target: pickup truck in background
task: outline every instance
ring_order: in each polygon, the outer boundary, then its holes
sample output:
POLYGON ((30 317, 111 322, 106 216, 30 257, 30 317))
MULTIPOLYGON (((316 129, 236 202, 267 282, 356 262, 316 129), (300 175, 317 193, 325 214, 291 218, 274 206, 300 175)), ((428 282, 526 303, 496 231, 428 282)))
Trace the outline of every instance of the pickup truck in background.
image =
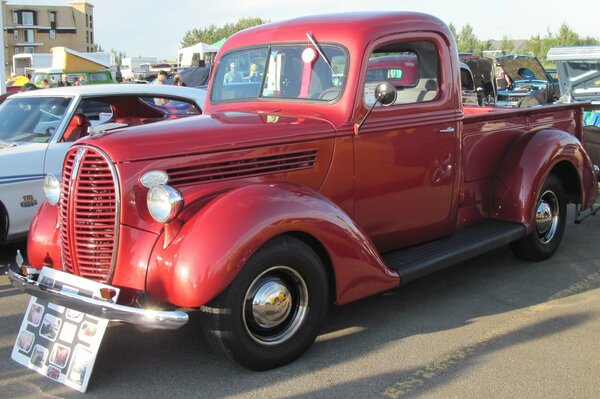
POLYGON ((558 47, 549 49, 546 59, 556 62, 560 91, 560 101, 567 103, 585 103, 583 123, 584 141, 586 150, 595 164, 600 164, 600 46, 576 46, 574 47, 558 47))
POLYGON ((452 33, 440 19, 420 13, 374 12, 307 17, 250 28, 229 38, 218 53, 207 95, 204 115, 96 135, 80 140, 67 152, 62 176, 46 176, 47 198, 35 218, 28 243, 29 267, 8 273, 13 285, 31 294, 92 315, 157 328, 176 328, 186 323, 188 310, 199 310, 205 336, 229 357, 249 369, 270 369, 293 361, 311 346, 324 321, 330 303, 343 304, 392 289, 427 274, 508 244, 517 256, 534 261, 546 260, 557 251, 565 229, 567 203, 578 203, 584 210, 594 203, 597 192, 596 172, 582 145, 582 105, 566 104, 527 109, 509 109, 462 105, 458 53, 452 33), (120 288, 119 300, 113 301, 109 290, 99 300, 62 292, 36 281, 36 273, 46 266, 120 288), (383 57, 390 74, 373 79, 375 59, 383 57))

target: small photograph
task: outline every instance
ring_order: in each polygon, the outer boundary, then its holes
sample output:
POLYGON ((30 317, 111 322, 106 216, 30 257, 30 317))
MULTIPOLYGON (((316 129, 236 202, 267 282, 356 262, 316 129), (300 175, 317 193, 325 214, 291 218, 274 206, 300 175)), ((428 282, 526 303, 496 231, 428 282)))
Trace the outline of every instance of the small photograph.
POLYGON ((47 287, 52 288, 55 280, 46 276, 45 276, 41 278, 40 285, 43 285, 47 287))
POLYGON ((33 303, 31 307, 27 316, 27 320, 28 322, 36 327, 38 327, 40 323, 45 308, 37 303, 33 303))
POLYGON ((52 379, 57 380, 59 379, 61 372, 60 374, 60 370, 55 367, 51 366, 49 366, 47 372, 47 376, 52 379))
POLYGON ((39 367, 43 367, 45 363, 48 356, 48 349, 38 344, 39 345, 35 345, 30 361, 34 366, 39 367))
POLYGON ((65 310, 65 307, 51 303, 49 303, 48 306, 48 308, 52 309, 59 313, 63 314, 65 310))
POLYGON ((91 343, 95 337, 97 333, 97 324, 91 322, 86 320, 81 325, 78 336, 79 339, 87 343, 91 343))
POLYGON ((66 366, 69 354, 71 349, 58 343, 54 345, 50 358, 50 363, 51 363, 60 368, 64 368, 66 366))
POLYGON ((54 341, 56 338, 62 322, 62 320, 56 317, 49 314, 46 314, 43 319, 42 324, 40 330, 40 336, 41 336, 52 341, 54 341))
POLYGON ((34 334, 28 331, 24 330, 23 329, 18 336, 17 341, 17 347, 21 350, 27 353, 30 351, 35 338, 34 334))
POLYGON ((86 350, 82 346, 77 346, 75 350, 67 377, 68 379, 76 384, 81 385, 83 384, 86 374, 92 358, 92 353, 86 350))
POLYGON ((68 322, 64 322, 59 336, 59 340, 70 344, 73 343, 75 335, 76 335, 78 326, 74 324, 68 322))
POLYGON ((67 309, 66 312, 66 317, 67 319, 76 323, 80 323, 83 319, 84 313, 76 311, 71 309, 67 309))

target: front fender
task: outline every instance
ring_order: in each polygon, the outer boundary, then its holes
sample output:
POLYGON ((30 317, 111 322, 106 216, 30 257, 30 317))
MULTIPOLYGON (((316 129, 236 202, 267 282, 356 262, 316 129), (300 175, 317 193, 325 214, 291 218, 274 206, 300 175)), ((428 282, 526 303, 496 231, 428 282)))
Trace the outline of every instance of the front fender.
POLYGON ((532 227, 532 217, 539 192, 545 179, 555 168, 559 164, 568 164, 573 176, 577 176, 580 202, 584 210, 590 207, 596 198, 597 188, 596 178, 594 174, 591 161, 578 139, 568 133, 551 129, 544 129, 531 134, 526 134, 518 138, 508 151, 497 173, 492 201, 492 218, 516 222, 524 224, 530 233, 532 227))
POLYGON ((27 243, 27 258, 31 266, 40 269, 44 266, 52 267, 61 265, 60 232, 56 227, 58 223, 58 207, 50 204, 45 200, 38 210, 34 218, 29 231, 27 243))
POLYGON ((217 196, 200 209, 182 226, 177 235, 167 247, 163 249, 164 231, 154 249, 150 260, 145 288, 153 299, 185 307, 197 307, 207 303, 227 287, 252 255, 269 239, 285 233, 298 232, 309 235, 319 241, 327 253, 335 277, 336 299, 338 303, 344 303, 399 286, 399 276, 385 267, 372 243, 340 208, 316 192, 306 188, 288 184, 274 184, 258 183, 237 188, 217 196))

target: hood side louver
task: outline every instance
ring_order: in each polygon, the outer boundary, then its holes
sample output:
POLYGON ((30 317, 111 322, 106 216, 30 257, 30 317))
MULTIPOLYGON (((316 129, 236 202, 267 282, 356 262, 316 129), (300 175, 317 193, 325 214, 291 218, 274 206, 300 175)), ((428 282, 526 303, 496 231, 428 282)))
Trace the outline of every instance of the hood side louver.
POLYGON ((246 177, 250 177, 306 169, 313 167, 315 163, 317 155, 317 149, 306 150, 273 155, 245 157, 238 159, 225 162, 207 163, 177 168, 168 169, 167 173, 169 177, 169 184, 173 186, 179 186, 209 182, 246 177))

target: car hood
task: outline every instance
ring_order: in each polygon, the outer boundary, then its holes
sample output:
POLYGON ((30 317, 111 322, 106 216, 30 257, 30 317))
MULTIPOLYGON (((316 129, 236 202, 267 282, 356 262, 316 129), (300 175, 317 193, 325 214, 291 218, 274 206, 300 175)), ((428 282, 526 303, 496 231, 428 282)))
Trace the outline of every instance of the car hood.
POLYGON ((509 56, 497 57, 497 60, 508 76, 514 81, 533 80, 548 81, 547 74, 537 58, 528 56, 518 55, 511 55, 509 56), (528 77, 521 72, 525 69, 531 71, 534 76, 528 77))
POLYGON ((295 142, 313 140, 326 137, 332 137, 336 131, 329 122, 316 117, 303 117, 247 112, 222 112, 209 115, 196 116, 156 123, 150 125, 130 127, 126 130, 114 131, 85 139, 79 143, 92 145, 104 150, 115 163, 167 158, 180 156, 238 149, 277 143, 295 142))
POLYGON ((0 178, 4 179, 8 178, 15 179, 27 178, 30 180, 33 178, 39 178, 43 176, 43 166, 44 152, 47 147, 47 143, 11 142, 0 141, 0 178))

